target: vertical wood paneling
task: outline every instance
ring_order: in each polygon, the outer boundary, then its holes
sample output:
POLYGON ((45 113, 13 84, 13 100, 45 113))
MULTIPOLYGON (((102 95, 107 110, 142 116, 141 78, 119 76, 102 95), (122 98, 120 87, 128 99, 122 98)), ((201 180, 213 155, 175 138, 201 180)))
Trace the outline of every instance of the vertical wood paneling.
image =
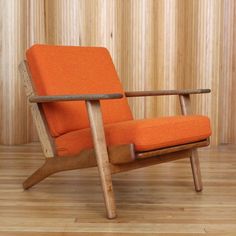
MULTIPOLYGON (((44 43, 46 42, 45 27, 45 7, 44 0, 27 0, 27 21, 25 26, 26 28, 27 34, 26 41, 27 39, 27 44, 26 46, 27 48, 37 43, 44 43)), ((28 103, 27 110, 27 124, 26 131, 28 136, 28 140, 30 141, 34 141, 38 140, 38 138, 36 130, 32 120, 30 108, 29 110, 29 105, 28 103)))
MULTIPOLYGON (((210 116, 213 130, 212 144, 225 143, 236 143, 236 82, 235 78, 236 58, 236 5, 234 0, 201 0, 197 1, 181 0, 72 0, 12 0, 6 1, 0 0, 1 5, 0 14, 0 32, 2 36, 0 43, 0 89, 1 93, 0 110, 1 143, 10 144, 28 142, 37 139, 31 120, 17 67, 18 62, 24 57, 25 49, 35 43, 41 43, 90 46, 103 46, 108 48, 113 58, 116 69, 126 90, 147 90, 185 88, 212 88, 212 95, 193 96, 193 105, 196 112, 210 116)), ((174 97, 142 98, 130 99, 130 104, 136 118, 140 118, 179 114, 178 100, 174 97)))
MULTIPOLYGON (((164 9, 164 45, 164 73, 163 78, 157 78, 161 80, 162 80, 162 89, 171 89, 172 87, 176 87, 177 77, 176 78, 177 66, 177 60, 176 62, 177 54, 177 36, 178 38, 177 29, 177 13, 176 9, 177 9, 178 0, 165 0, 164 9)), ((163 108, 165 108, 165 115, 172 115, 176 114, 176 109, 175 111, 176 104, 176 100, 175 102, 176 97, 172 96, 168 97, 163 97, 164 101, 162 105, 163 108)))
POLYGON ((46 16, 46 39, 49 44, 70 45, 80 45, 79 23, 80 9, 80 5, 78 0, 45 0, 46 16))
MULTIPOLYGON (((128 64, 130 68, 126 78, 123 78, 123 80, 127 80, 128 84, 127 89, 136 91, 145 89, 145 80, 147 79, 145 71, 146 68, 145 63, 146 57, 145 53, 147 52, 146 47, 147 46, 146 41, 146 34, 145 29, 148 27, 147 22, 147 17, 149 4, 149 1, 141 0, 139 1, 131 0, 131 4, 129 5, 130 9, 130 16, 129 29, 133 29, 128 32, 130 35, 128 43, 129 46, 128 51, 128 55, 129 60, 130 60, 128 64)), ((145 107, 144 106, 144 98, 134 99, 130 100, 131 107, 133 108, 133 113, 136 118, 144 118, 145 107)))
MULTIPOLYGON (((154 38, 154 49, 153 47, 154 53, 154 76, 152 86, 153 84, 152 90, 160 89, 164 89, 162 85, 163 83, 165 67, 164 62, 164 44, 165 40, 164 33, 164 20, 165 16, 164 12, 165 6, 165 0, 162 0, 158 1, 154 1, 154 26, 153 30, 154 38)), ((165 110, 163 107, 163 99, 167 99, 166 98, 158 97, 154 97, 152 103, 152 117, 165 115, 165 110)))
MULTIPOLYGON (((155 24, 154 26, 155 8, 155 2, 151 0, 150 0, 146 2, 145 17, 145 22, 143 36, 143 43, 144 45, 143 50, 145 51, 144 62, 143 60, 144 66, 143 64, 144 69, 143 78, 142 78, 144 82, 143 83, 144 90, 151 90, 155 89, 155 61, 156 63, 155 54, 155 41, 154 30, 155 24)), ((146 97, 144 100, 144 118, 147 117, 155 117, 156 115, 155 110, 156 110, 153 106, 154 100, 152 96, 152 98, 146 97)))
POLYGON ((220 21, 221 13, 220 15, 221 4, 221 0, 211 0, 207 1, 203 0, 198 0, 197 30, 196 41, 191 42, 196 44, 196 53, 195 57, 197 58, 194 70, 195 75, 194 84, 193 82, 194 87, 198 87, 211 88, 212 90, 211 96, 196 96, 194 102, 197 113, 202 113, 207 115, 213 118, 211 121, 213 131, 212 142, 214 143, 218 143, 218 121, 219 113, 218 109, 219 89, 219 75, 220 65, 219 61, 220 57, 220 34, 221 26, 220 21))
POLYGON ((233 85, 235 79, 234 70, 235 52, 236 48, 235 39, 236 41, 235 34, 235 29, 236 25, 235 20, 236 20, 235 15, 235 10, 236 6, 235 1, 225 0, 222 4, 222 24, 221 47, 222 52, 221 63, 221 71, 220 75, 221 77, 220 84, 220 88, 221 88, 219 92, 220 98, 219 105, 220 116, 219 117, 219 129, 221 130, 220 135, 220 143, 227 143, 231 140, 235 140, 235 134, 234 136, 235 128, 235 124, 233 124, 236 120, 233 114, 235 110, 235 88, 233 85))
POLYGON ((232 143, 236 143, 236 110, 235 106, 236 102, 236 65, 236 4, 234 0, 234 7, 233 5, 234 10, 234 14, 233 37, 233 41, 234 43, 232 52, 233 56, 232 74, 232 78, 234 78, 232 81, 232 91, 231 95, 232 99, 231 103, 232 111, 231 127, 232 137, 225 142, 227 143, 231 142, 232 143))
POLYGON ((27 31, 28 39, 27 46, 30 46, 37 43, 45 43, 46 39, 45 30, 46 19, 45 18, 45 5, 44 0, 27 0, 27 22, 25 26, 27 26, 27 31))
POLYGON ((16 1, 12 0, 6 1, 1 0, 0 19, 1 17, 1 35, 0 48, 1 46, 0 55, 0 59, 1 67, 0 71, 1 91, 0 90, 1 98, 0 120, 1 136, 1 143, 6 144, 23 143, 28 141, 28 132, 26 132, 27 122, 27 108, 25 96, 18 70, 18 65, 24 54, 26 43, 26 33, 24 25, 26 24, 26 1, 16 1))

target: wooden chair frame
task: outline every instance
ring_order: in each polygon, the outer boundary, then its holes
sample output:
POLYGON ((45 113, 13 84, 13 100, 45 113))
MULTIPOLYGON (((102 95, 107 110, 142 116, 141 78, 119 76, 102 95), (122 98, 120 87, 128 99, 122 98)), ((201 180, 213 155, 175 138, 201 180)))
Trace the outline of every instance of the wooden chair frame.
MULTIPOLYGON (((102 116, 100 106, 100 100, 107 99, 118 99, 122 97, 122 94, 102 94, 47 96, 37 96, 34 89, 27 63, 28 62, 24 61, 20 64, 19 69, 23 76, 27 96, 31 104, 31 108, 33 119, 35 124, 45 157, 45 161, 44 165, 34 172, 23 184, 24 189, 28 189, 54 173, 62 171, 92 167, 97 166, 99 173, 104 196, 105 204, 108 218, 112 219, 116 217, 116 209, 112 183, 112 174, 171 161, 187 157, 190 158, 195 188, 196 191, 202 191, 202 183, 197 148, 209 145, 209 139, 204 140, 197 142, 144 152, 136 152, 133 144, 124 145, 112 147, 107 147, 104 132, 102 116), (54 141, 49 132, 41 106, 41 104, 46 102, 69 101, 85 101, 87 107, 94 145, 94 149, 82 151, 77 157, 57 157, 54 141)), ((190 94, 210 93, 210 89, 197 89, 195 90, 178 90, 156 91, 125 92, 126 97, 152 96, 173 95, 178 95, 183 115, 191 114, 190 94)))

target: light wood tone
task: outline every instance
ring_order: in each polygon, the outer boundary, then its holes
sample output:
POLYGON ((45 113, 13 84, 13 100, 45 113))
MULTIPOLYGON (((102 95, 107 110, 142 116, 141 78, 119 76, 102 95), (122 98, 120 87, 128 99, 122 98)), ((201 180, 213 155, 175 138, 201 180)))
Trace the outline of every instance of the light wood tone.
POLYGON ((18 66, 24 54, 24 46, 26 43, 26 33, 24 25, 26 21, 26 7, 27 9, 26 1, 18 1, 10 0, 8 1, 0 0, 0 33, 1 37, 0 44, 0 94, 0 125, 1 129, 0 142, 2 144, 18 144, 30 141, 27 118, 27 105, 26 98, 19 75, 18 66))
POLYGON ((235 143, 236 137, 236 125, 235 127, 236 119, 235 98, 236 84, 235 80, 236 76, 235 70, 236 64, 236 29, 236 2, 227 0, 222 2, 222 34, 223 36, 221 42, 221 53, 222 51, 221 64, 220 77, 222 78, 219 84, 220 88, 219 93, 220 100, 219 101, 219 117, 220 143, 235 143))
MULTIPOLYGON (((213 130, 212 144, 236 142, 236 110, 235 106, 236 90, 235 74, 236 60, 235 50, 236 44, 236 5, 234 0, 201 0, 197 1, 181 0, 129 0, 125 1, 111 0, 43 0, 7 1, 1 0, 0 17, 0 31, 2 36, 0 59, 0 76, 1 84, 0 93, 2 97, 0 105, 0 124, 2 128, 1 143, 10 144, 28 142, 35 139, 30 114, 17 68, 17 66, 24 56, 26 48, 35 43, 63 44, 68 45, 94 45, 107 47, 111 53, 117 70, 125 89, 130 91, 149 90, 198 88, 212 88, 212 95, 208 95, 193 97, 193 111, 210 116, 213 130)), ((179 114, 177 97, 144 98, 130 99, 131 108, 137 118, 153 117, 167 115, 179 114)))
POLYGON ((106 143, 103 124, 102 115, 100 107, 100 102, 98 101, 86 101, 86 104, 90 123, 93 140, 98 169, 99 171, 105 202, 107 212, 107 216, 110 220, 116 217, 116 209, 114 196, 112 182, 111 174, 109 166, 109 160, 106 143))
MULTIPOLYGON (((201 175, 199 158, 198 157, 198 152, 196 148, 193 148, 191 152, 190 159, 191 166, 193 175, 195 190, 198 192, 202 191, 203 187, 201 175)), ((191 115, 192 113, 191 103, 190 99, 190 95, 189 94, 187 95, 180 95, 179 97, 180 101, 181 109, 183 115, 191 115)))
POLYGON ((32 120, 29 107, 27 102, 23 85, 18 68, 19 63, 22 61, 25 55, 25 49, 36 42, 44 43, 45 36, 44 31, 44 0, 30 0, 18 1, 10 0, 8 1, 0 0, 0 32, 1 36, 0 45, 1 50, 0 55, 0 92, 1 96, 0 109, 0 124, 1 130, 0 143, 9 145, 14 144, 26 143, 39 138, 35 136, 35 130, 32 124, 32 120))
POLYGON ((236 162, 235 156, 236 146, 226 144, 216 148, 203 148, 199 150, 199 154, 204 182, 204 192, 196 193, 193 189, 189 160, 185 159, 113 175, 113 180, 119 217, 109 222, 104 216, 104 205, 98 176, 97 167, 84 170, 62 172, 50 177, 43 183, 28 191, 22 191, 22 181, 39 166, 43 164, 44 159, 39 142, 26 145, 18 146, 0 146, 0 173, 1 177, 0 186, 0 236, 7 236, 81 236, 103 236, 118 235, 131 236, 135 235, 160 236, 234 236, 236 232, 236 174, 235 170, 236 162))
MULTIPOLYGON (((22 49, 25 50, 36 43, 45 43, 46 41, 45 26, 46 22, 45 17, 45 5, 44 0, 27 0, 27 8, 25 9, 27 14, 27 19, 24 23, 24 27, 26 27, 26 33, 24 36, 24 40, 26 39, 27 42, 22 49)), ((37 141, 38 139, 37 131, 35 126, 33 123, 30 107, 31 106, 27 104, 27 130, 28 140, 31 141, 37 141)), ((20 142, 23 143, 23 140, 20 142)))
MULTIPOLYGON (((54 141, 49 132, 47 125, 47 123, 44 117, 43 112, 39 105, 34 103, 33 102, 30 106, 32 115, 34 120, 34 123, 36 126, 38 134, 42 147, 45 157, 54 157, 56 154, 55 148, 54 141)), ((26 94, 29 99, 31 96, 35 96, 35 94, 33 86, 31 82, 30 72, 26 61, 24 61, 20 63, 19 69, 23 77, 24 85, 26 94)))
POLYGON ((24 23, 26 23, 27 33, 26 38, 27 36, 27 46, 31 46, 35 44, 36 43, 45 43, 46 39, 45 28, 46 21, 45 16, 45 1, 43 0, 36 0, 38 1, 32 0, 27 0, 27 9, 24 9, 28 12, 26 12, 27 16, 27 22, 24 23))
POLYGON ((47 43, 51 44, 68 45, 80 45, 81 35, 81 22, 80 18, 81 18, 80 14, 81 12, 80 7, 82 0, 69 0, 71 1, 63 0, 44 0, 45 4, 45 17, 46 23, 45 27, 46 35, 46 39, 47 43))

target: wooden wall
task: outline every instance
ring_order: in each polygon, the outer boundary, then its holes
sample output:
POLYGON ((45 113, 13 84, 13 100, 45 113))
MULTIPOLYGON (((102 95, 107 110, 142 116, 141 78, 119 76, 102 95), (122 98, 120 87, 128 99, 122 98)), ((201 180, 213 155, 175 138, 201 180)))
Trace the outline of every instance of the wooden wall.
MULTIPOLYGON (((220 143, 236 143, 236 80, 235 76, 236 64, 236 2, 232 0, 6 0, 0 0, 0 123, 0 144, 17 144, 38 140, 33 126, 17 66, 23 58, 26 48, 35 43, 41 43, 75 45, 101 45, 107 47, 111 53, 117 70, 126 90, 144 90, 190 88, 212 88, 212 95, 193 96, 194 108, 196 112, 210 116, 212 123, 213 132, 212 143, 216 145, 220 143)), ((160 97, 158 98, 140 98, 129 100, 134 113, 137 118, 161 116, 179 114, 178 100, 174 97, 160 97)))

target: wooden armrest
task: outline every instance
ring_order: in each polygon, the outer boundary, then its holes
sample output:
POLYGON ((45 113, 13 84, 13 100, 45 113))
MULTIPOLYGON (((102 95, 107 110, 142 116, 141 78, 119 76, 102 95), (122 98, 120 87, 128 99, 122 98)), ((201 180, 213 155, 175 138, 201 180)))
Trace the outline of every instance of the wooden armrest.
POLYGON ((41 96, 31 96, 28 100, 32 103, 43 103, 54 102, 73 101, 93 101, 109 99, 119 99, 123 97, 123 94, 118 94, 113 93, 115 94, 92 94, 74 95, 59 95, 41 96))
POLYGON ((128 97, 132 97, 149 96, 155 96, 172 95, 181 95, 198 94, 205 93, 209 93, 212 91, 209 89, 187 89, 185 90, 165 90, 147 91, 133 91, 135 92, 129 91, 125 92, 125 96, 128 97))

